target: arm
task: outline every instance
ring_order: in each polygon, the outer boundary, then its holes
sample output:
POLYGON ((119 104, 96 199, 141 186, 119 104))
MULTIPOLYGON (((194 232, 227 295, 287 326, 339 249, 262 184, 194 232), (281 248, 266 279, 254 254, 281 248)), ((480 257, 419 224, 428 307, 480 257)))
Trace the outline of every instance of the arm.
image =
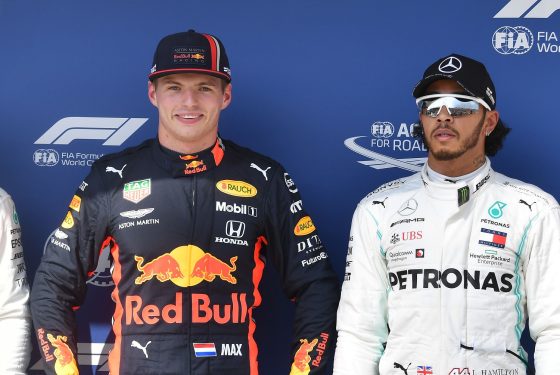
POLYGON ((30 339, 31 324, 28 303, 29 292, 26 277, 26 273, 21 240, 21 231, 18 218, 13 201, 0 190, 0 273, 1 277, 0 286, 0 330, 8 339, 0 341, 0 374, 25 374, 29 360, 31 350, 30 339))
POLYGON ((381 253, 377 221, 361 202, 355 211, 352 223, 345 275, 339 307, 337 323, 338 337, 335 357, 334 374, 379 374, 379 360, 382 355, 388 334, 387 299, 389 287, 386 266, 381 253))
POLYGON ((95 268, 105 235, 107 204, 105 198, 105 192, 94 169, 82 185, 84 190, 78 189, 71 202, 66 215, 61 225, 50 238, 36 275, 31 294, 31 309, 40 351, 46 363, 46 373, 51 374, 63 372, 67 374, 78 374, 76 359, 76 325, 74 312, 82 303, 85 297, 87 274, 95 268))
POLYGON ((543 375, 557 373, 560 367, 560 310, 560 208, 557 206, 542 213, 531 226, 531 241, 529 245, 531 250, 526 267, 526 277, 527 305, 531 337, 536 341, 535 352, 535 366, 537 375, 543 375))
POLYGON ((288 297, 295 301, 294 338, 292 345, 292 356, 291 375, 308 374, 326 374, 334 352, 336 311, 339 294, 339 281, 330 264, 327 253, 310 218, 305 210, 296 186, 281 167, 273 176, 268 194, 266 235, 272 259, 282 278, 283 289, 288 297))

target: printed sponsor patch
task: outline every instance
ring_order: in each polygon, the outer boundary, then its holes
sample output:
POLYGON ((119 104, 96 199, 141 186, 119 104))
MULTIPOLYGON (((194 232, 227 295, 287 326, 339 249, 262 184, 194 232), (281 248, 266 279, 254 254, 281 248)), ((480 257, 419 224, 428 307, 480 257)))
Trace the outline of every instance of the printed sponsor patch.
POLYGON ((75 195, 74 196, 69 206, 70 208, 77 212, 80 212, 81 203, 81 199, 79 196, 75 195))
POLYGON ((252 185, 248 183, 243 181, 229 180, 222 180, 216 183, 216 187, 222 192, 229 195, 240 197, 253 197, 257 195, 257 189, 252 185))
POLYGON ((132 181, 124 184, 123 191, 123 198, 134 203, 138 203, 147 197, 151 194, 151 179, 146 179, 142 180, 132 181))
POLYGON ((308 216, 304 216, 306 217, 301 218, 298 222, 294 228, 294 234, 298 236, 302 236, 307 235, 315 231, 315 227, 313 223, 311 218, 308 216))
POLYGON ((69 210, 66 216, 61 225, 63 227, 61 228, 69 229, 73 227, 74 225, 74 220, 72 215, 70 211, 69 210))
POLYGON ((195 357, 216 357, 217 355, 216 348, 214 343, 193 343, 194 353, 195 353, 195 357))
POLYGON ((481 228, 482 238, 478 243, 481 244, 498 248, 504 248, 506 243, 507 233, 494 230, 486 228, 481 228))

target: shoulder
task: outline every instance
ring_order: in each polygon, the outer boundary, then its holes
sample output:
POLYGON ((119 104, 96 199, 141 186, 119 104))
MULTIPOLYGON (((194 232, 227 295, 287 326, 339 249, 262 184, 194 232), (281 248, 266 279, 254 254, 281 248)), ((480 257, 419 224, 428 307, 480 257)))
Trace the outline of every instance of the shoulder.
POLYGON ((100 168, 105 167, 109 164, 133 159, 138 158, 142 158, 146 157, 148 151, 155 141, 154 139, 149 139, 145 141, 138 145, 127 148, 118 152, 107 154, 100 158, 93 164, 92 168, 100 168))
POLYGON ((557 206, 558 204, 554 197, 537 186, 523 181, 506 176, 500 173, 495 172, 494 184, 503 189, 505 194, 508 195, 515 196, 515 199, 523 200, 529 204, 537 203, 540 206, 557 206))
POLYGON ((377 201, 380 199, 390 198, 392 200, 398 199, 401 196, 409 196, 411 191, 415 190, 422 186, 422 181, 420 173, 416 173, 407 177, 397 179, 386 183, 376 188, 361 200, 360 204, 369 204, 373 201, 377 201))
POLYGON ((226 155, 258 165, 259 163, 265 166, 270 166, 274 168, 282 168, 280 163, 270 157, 255 151, 249 148, 241 146, 232 141, 228 140, 223 140, 226 155))

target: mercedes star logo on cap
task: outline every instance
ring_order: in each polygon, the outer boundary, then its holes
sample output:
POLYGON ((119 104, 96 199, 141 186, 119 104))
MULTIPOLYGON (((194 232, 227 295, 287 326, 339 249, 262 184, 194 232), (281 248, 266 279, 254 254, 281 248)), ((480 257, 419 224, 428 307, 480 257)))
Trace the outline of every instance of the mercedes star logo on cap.
POLYGON ((450 56, 441 62, 438 68, 440 72, 445 73, 453 73, 458 71, 462 68, 462 64, 460 60, 454 56, 450 56))

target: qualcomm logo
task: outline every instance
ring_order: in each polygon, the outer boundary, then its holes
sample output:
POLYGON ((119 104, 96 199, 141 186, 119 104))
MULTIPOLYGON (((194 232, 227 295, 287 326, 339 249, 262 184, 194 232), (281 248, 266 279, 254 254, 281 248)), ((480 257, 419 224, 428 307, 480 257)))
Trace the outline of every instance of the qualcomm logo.
POLYGON ((498 53, 506 55, 513 54, 525 54, 532 48, 534 39, 532 33, 528 28, 521 26, 502 26, 496 30, 492 37, 492 43, 494 48, 498 53))
POLYGON ((38 144, 57 144, 66 145, 75 140, 82 139, 86 139, 90 140, 94 139, 105 140, 103 146, 120 146, 149 119, 145 118, 119 118, 97 117, 67 117, 59 120, 33 143, 38 144))
POLYGON ((417 172, 421 170, 422 166, 426 161, 426 157, 420 157, 404 158, 398 159, 373 150, 374 148, 382 150, 390 149, 395 152, 400 152, 427 151, 421 139, 413 137, 412 132, 416 124, 411 124, 401 123, 395 137, 395 127, 391 122, 383 121, 376 121, 371 126, 371 133, 373 137, 369 142, 369 148, 358 143, 366 143, 362 140, 367 136, 358 136, 349 138, 344 141, 345 146, 349 149, 371 160, 358 161, 358 163, 377 169, 383 169, 396 167, 413 172, 417 172))
POLYGON ((493 18, 548 18, 556 11, 560 9, 560 0, 510 0, 493 18))
MULTIPOLYGON (((102 371, 109 372, 108 361, 109 352, 114 344, 112 343, 78 343, 77 345, 77 361, 80 366, 96 366, 96 368, 91 370, 95 373, 102 371)), ((44 366, 43 359, 40 359, 29 369, 33 371, 38 371, 45 370, 44 366)))

